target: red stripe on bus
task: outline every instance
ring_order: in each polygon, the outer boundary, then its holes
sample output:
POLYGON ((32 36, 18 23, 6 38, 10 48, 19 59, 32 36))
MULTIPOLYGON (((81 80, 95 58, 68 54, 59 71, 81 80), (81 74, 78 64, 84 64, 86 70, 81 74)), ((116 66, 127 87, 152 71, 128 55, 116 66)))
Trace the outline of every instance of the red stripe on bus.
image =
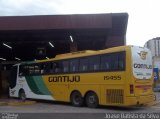
POLYGON ((139 85, 135 86, 135 88, 151 88, 153 86, 151 85, 139 85))

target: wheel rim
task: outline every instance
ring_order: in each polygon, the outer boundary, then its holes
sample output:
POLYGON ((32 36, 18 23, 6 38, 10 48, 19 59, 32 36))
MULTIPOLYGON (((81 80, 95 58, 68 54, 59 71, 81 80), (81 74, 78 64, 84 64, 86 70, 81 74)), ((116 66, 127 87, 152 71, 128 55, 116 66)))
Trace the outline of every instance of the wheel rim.
POLYGON ((74 100, 73 100, 75 104, 79 104, 81 100, 81 97, 78 95, 77 94, 74 98, 74 100))
POLYGON ((91 92, 87 94, 86 99, 86 104, 88 107, 95 108, 99 105, 99 100, 97 95, 96 94, 96 93, 91 92))
POLYGON ((94 104, 96 101, 96 100, 95 96, 91 95, 93 96, 89 96, 88 101, 90 104, 94 104))
POLYGON ((80 92, 76 91, 77 92, 73 92, 71 96, 71 102, 73 106, 82 106, 83 104, 83 98, 80 92))

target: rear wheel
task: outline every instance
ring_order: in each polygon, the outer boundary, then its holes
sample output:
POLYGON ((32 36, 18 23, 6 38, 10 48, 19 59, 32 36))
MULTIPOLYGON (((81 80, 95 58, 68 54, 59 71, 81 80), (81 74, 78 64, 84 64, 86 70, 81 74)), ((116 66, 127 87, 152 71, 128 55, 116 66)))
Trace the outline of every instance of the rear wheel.
POLYGON ((75 91, 71 94, 71 98, 70 96, 71 100, 70 98, 72 104, 73 106, 77 106, 78 107, 83 105, 83 98, 80 92, 79 91, 75 91))
POLYGON ((97 94, 93 92, 89 92, 86 96, 85 101, 86 105, 91 108, 94 108, 98 107, 99 103, 99 100, 97 94))
POLYGON ((19 98, 23 101, 27 100, 26 99, 26 95, 24 90, 20 90, 19 93, 19 98))

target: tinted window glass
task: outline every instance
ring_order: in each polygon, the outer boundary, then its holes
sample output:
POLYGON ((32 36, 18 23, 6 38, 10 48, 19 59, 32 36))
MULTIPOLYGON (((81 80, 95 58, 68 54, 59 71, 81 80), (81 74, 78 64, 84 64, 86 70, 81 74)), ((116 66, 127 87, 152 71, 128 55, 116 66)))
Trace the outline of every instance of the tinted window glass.
POLYGON ((102 70, 106 71, 111 70, 111 56, 109 55, 105 55, 101 56, 101 70, 102 70))
POLYGON ((119 62, 119 66, 118 64, 119 70, 125 70, 125 52, 121 52, 120 54, 119 52, 119 60, 118 58, 119 62))
POLYGON ((96 71, 100 70, 100 57, 98 56, 92 56, 94 57, 90 57, 89 60, 89 70, 92 71, 96 71))
POLYGON ((121 52, 117 53, 113 53, 107 54, 101 56, 101 70, 106 71, 114 71, 121 70, 125 70, 125 52, 121 52))
POLYGON ((26 67, 24 65, 20 65, 19 68, 19 76, 27 75, 28 73, 28 68, 24 68, 26 67))
POLYGON ((48 74, 49 73, 51 68, 51 64, 48 62, 44 63, 39 64, 41 65, 41 66, 40 70, 41 68, 41 72, 39 73, 44 74, 48 74))
POLYGON ((111 70, 114 70, 112 71, 117 70, 118 70, 118 65, 119 63, 118 58, 118 54, 116 53, 112 54, 111 55, 111 70))
POLYGON ((40 68, 39 64, 35 64, 34 67, 34 74, 40 74, 40 68))
POLYGON ((55 73, 62 73, 63 70, 62 63, 60 60, 59 62, 55 62, 55 73))
POLYGON ((89 72, 100 71, 118 71, 125 70, 125 52, 118 52, 116 53, 110 53, 101 55, 85 57, 86 58, 79 58, 74 59, 57 61, 53 62, 46 62, 42 63, 28 64, 22 65, 20 66, 20 70, 19 74, 20 76, 29 75, 43 75, 51 73, 67 73, 82 72, 86 72, 91 71, 89 72))
POLYGON ((63 61, 62 64, 62 69, 64 73, 69 72, 69 61, 63 61))
POLYGON ((77 59, 72 59, 70 62, 70 72, 78 72, 78 68, 79 60, 77 59))
POLYGON ((88 71, 88 59, 86 58, 82 58, 84 59, 80 59, 80 62, 79 71, 88 71))
POLYGON ((56 65, 56 63, 54 62, 50 62, 50 73, 55 73, 56 65))

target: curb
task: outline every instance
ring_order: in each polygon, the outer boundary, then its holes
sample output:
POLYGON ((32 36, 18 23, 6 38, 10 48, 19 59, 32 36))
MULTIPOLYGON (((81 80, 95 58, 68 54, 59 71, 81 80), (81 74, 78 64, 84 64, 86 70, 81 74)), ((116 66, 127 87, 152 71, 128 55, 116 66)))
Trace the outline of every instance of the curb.
POLYGON ((27 105, 31 105, 36 103, 36 101, 23 101, 25 102, 19 101, 21 102, 10 102, 9 101, 8 106, 20 106, 27 105))
POLYGON ((27 105, 31 105, 36 103, 36 101, 23 101, 25 102, 21 101, 14 101, 12 102, 0 102, 0 106, 20 106, 27 105))
POLYGON ((0 106, 4 106, 8 105, 7 102, 0 102, 0 106))

